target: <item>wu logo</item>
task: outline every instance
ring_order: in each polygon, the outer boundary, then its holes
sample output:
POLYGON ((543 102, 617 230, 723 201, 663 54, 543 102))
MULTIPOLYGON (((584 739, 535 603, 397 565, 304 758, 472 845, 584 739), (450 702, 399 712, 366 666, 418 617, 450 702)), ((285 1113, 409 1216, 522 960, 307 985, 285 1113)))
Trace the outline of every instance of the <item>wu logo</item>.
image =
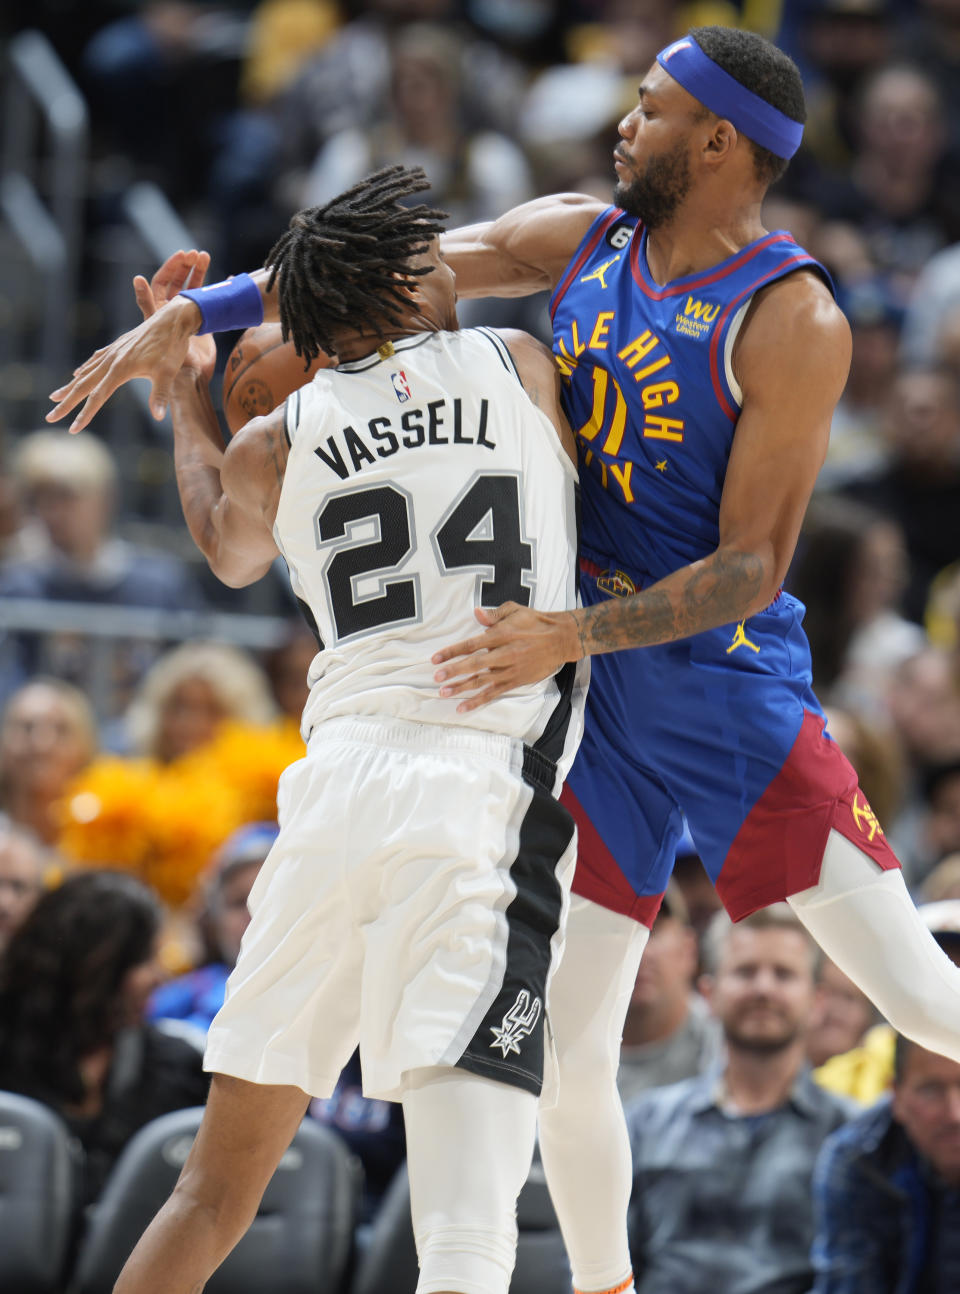
POLYGON ((702 320, 707 323, 712 322, 716 317, 719 311, 719 304, 709 305, 688 296, 684 312, 685 315, 693 315, 696 320, 702 320))
POLYGON ((494 1035, 494 1041, 490 1044, 491 1048, 499 1048, 504 1059, 512 1053, 520 1054, 520 1044, 534 1029, 541 1015, 542 1005, 540 998, 536 996, 531 1003, 529 992, 521 989, 513 1005, 503 1018, 500 1026, 492 1026, 491 1031, 494 1035))

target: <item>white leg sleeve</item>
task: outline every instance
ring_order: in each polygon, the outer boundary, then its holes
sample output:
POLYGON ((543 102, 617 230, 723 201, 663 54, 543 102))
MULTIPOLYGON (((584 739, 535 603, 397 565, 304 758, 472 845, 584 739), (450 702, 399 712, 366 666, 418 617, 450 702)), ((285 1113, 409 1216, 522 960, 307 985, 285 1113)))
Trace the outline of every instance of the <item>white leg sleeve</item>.
POLYGON ((960 970, 941 950, 919 916, 899 870, 883 871, 840 832, 830 831, 818 885, 788 897, 790 906, 828 956, 861 988, 896 1030, 925 1048, 960 1062, 960 970))
POLYGON ((623 1026, 648 930, 634 921, 575 895, 571 899, 563 956, 550 985, 548 1008, 559 1066, 558 1100, 553 1107, 540 1110, 540 1147, 548 1186, 558 1216, 577 1291, 606 1290, 621 1285, 631 1272, 626 1219, 633 1178, 629 1140, 616 1083, 623 1026))
POLYGON ((517 1239, 516 1200, 529 1172, 535 1143, 537 1099, 531 1093, 457 1069, 439 1068, 413 1073, 402 1098, 406 1134, 413 1226, 420 1266, 417 1294, 439 1294, 448 1290, 463 1294, 507 1294, 515 1261, 517 1239))

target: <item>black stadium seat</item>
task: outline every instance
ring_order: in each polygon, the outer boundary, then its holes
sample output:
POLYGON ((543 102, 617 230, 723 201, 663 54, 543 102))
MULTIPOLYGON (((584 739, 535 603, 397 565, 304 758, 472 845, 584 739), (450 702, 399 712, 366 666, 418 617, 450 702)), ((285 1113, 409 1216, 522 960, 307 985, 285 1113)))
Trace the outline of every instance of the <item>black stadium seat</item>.
MULTIPOLYGON (((337 1294, 344 1285, 351 1255, 356 1208, 357 1180, 353 1158, 336 1136, 308 1119, 303 1123, 267 1188, 253 1225, 204 1288, 207 1294, 337 1294)), ((203 1111, 198 1107, 167 1114, 146 1125, 126 1147, 94 1209, 87 1236, 81 1248, 71 1294, 109 1294, 123 1263, 147 1224, 170 1193, 195 1136, 203 1111)))
POLYGON ((67 1129, 47 1107, 31 1099, 0 1090, 0 1289, 14 1294, 57 1294, 62 1287, 63 1271, 70 1236, 73 1205, 73 1166, 67 1129))
MULTIPOLYGON (((519 1234, 516 1263, 509 1294, 570 1294, 571 1274, 555 1214, 546 1186, 540 1161, 536 1159, 518 1201, 517 1216, 519 1234)), ((351 1294, 413 1294, 417 1282, 418 1268, 410 1214, 409 1183, 405 1167, 398 1170, 375 1219, 364 1255, 359 1263, 351 1294)))

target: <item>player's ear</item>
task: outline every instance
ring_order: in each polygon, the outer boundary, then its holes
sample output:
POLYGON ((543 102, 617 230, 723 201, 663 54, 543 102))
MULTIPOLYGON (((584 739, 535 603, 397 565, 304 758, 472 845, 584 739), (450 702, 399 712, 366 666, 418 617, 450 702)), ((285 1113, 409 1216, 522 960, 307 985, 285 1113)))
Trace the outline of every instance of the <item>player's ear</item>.
POLYGON ((393 277, 399 291, 410 300, 411 304, 418 303, 422 298, 420 287, 420 278, 416 276, 409 276, 394 272, 393 277))
POLYGON ((730 121, 725 118, 716 118, 713 123, 713 127, 706 140, 703 151, 704 160, 714 165, 718 162, 730 157, 740 138, 736 129, 730 121))

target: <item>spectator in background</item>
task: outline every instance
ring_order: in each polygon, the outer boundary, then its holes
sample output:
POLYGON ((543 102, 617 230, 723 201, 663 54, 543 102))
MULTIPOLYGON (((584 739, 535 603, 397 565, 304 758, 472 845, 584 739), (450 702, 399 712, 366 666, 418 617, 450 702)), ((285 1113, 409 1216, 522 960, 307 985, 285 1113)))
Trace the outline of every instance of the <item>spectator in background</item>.
POLYGON ((28 510, 42 523, 50 544, 46 556, 6 564, 0 591, 5 595, 175 610, 202 605, 197 588, 182 562, 165 553, 149 551, 119 540, 112 532, 118 474, 111 454, 94 434, 82 432, 68 438, 54 431, 39 431, 22 439, 14 459, 14 472, 28 510))
POLYGON ((708 930, 703 949, 706 971, 700 985, 722 1026, 728 1057, 720 1070, 642 1095, 628 1110, 634 1158, 634 1183, 629 1232, 638 1294, 807 1294, 812 1277, 809 1252, 813 1231, 810 1186, 815 1155, 823 1139, 847 1118, 847 1104, 814 1084, 805 1066, 807 1036, 818 1006, 818 950, 788 906, 777 903, 733 925, 725 914, 718 914, 708 930))
POLYGON ((909 580, 904 599, 904 614, 920 623, 922 619, 932 579, 957 559, 958 532, 957 519, 960 514, 960 379, 947 368, 903 371, 894 382, 887 413, 886 430, 892 453, 888 466, 876 475, 848 484, 844 493, 875 508, 902 527, 910 560, 909 580))
POLYGON ((876 265, 890 278, 904 305, 920 271, 932 255, 960 237, 960 189, 949 164, 943 103, 935 80, 919 65, 895 63, 871 70, 858 88, 854 109, 855 152, 851 164, 822 181, 818 198, 827 218, 840 219, 859 226, 869 244, 876 265))
MULTIPOLYGON (((70 787, 60 848, 69 859, 88 866, 121 867, 153 887, 173 909, 189 903, 199 878, 222 842, 242 823, 275 818, 279 773, 305 753, 302 739, 292 725, 274 723, 275 710, 264 673, 245 652, 220 642, 188 642, 168 653, 149 671, 129 712, 129 735, 139 758, 104 757, 94 762, 70 787)), ((170 968, 182 971, 193 965, 193 949, 169 947, 170 968)))
POLYGON ((820 1000, 807 1036, 807 1058, 811 1066, 819 1067, 835 1055, 846 1053, 859 1045, 867 1032, 878 1020, 878 1012, 866 996, 829 958, 823 958, 819 979, 820 1000))
POLYGON ((0 816, 0 958, 11 936, 22 924, 43 892, 45 878, 53 862, 51 854, 44 848, 33 834, 14 825, 10 820, 0 816))
POLYGON ((391 112, 391 45, 395 36, 413 23, 438 24, 461 37, 459 60, 450 73, 459 84, 467 129, 513 133, 526 77, 524 66, 491 41, 482 39, 461 23, 462 6, 455 0, 366 0, 360 11, 337 30, 323 46, 306 60, 292 82, 282 86, 258 109, 238 114, 222 133, 221 145, 210 173, 210 191, 218 219, 224 264, 259 263, 274 241, 277 227, 298 207, 306 173, 333 137, 345 131, 364 132, 391 112))
POLYGON ((898 37, 890 0, 809 0, 808 4, 783 6, 785 23, 792 20, 797 30, 795 42, 781 45, 799 61, 804 77, 808 116, 798 170, 808 173, 813 159, 816 173, 849 165, 854 145, 854 105, 856 89, 866 74, 889 60, 898 37))
POLYGON ((126 720, 134 752, 166 765, 212 742, 225 722, 232 721, 253 725, 270 724, 275 712, 263 673, 243 651, 220 642, 188 642, 168 652, 148 673, 130 707, 126 720))
MULTIPOLYGON (((0 597, 177 611, 202 607, 200 591, 184 563, 169 554, 147 550, 117 538, 112 531, 118 475, 112 455, 96 436, 84 432, 70 438, 48 430, 25 436, 14 458, 14 475, 28 511, 42 526, 47 541, 42 552, 6 562, 0 570, 0 597)), ((20 631, 14 638, 20 668, 27 677, 41 669, 86 687, 94 673, 94 641, 72 632, 60 631, 41 635, 20 631)), ((125 643, 116 652, 109 672, 114 693, 110 712, 125 703, 132 688, 159 650, 156 642, 125 643)))
POLYGON ((12 822, 31 831, 44 845, 55 845, 62 825, 63 799, 72 780, 87 766, 95 755, 98 741, 95 719, 86 699, 78 689, 57 679, 40 677, 24 685, 9 698, 0 721, 0 809, 12 822))
POLYGON ((239 954, 241 940, 250 920, 248 898, 259 871, 278 833, 277 823, 257 822, 242 826, 226 840, 211 863, 203 888, 199 924, 205 947, 205 957, 202 966, 161 986, 151 997, 147 1012, 148 1019, 180 1021, 191 1027, 204 1039, 212 1019, 223 1004, 226 982, 239 954))
POLYGON ((926 641, 922 628, 905 620, 897 610, 910 573, 903 534, 898 525, 879 512, 845 499, 822 495, 811 503, 788 580, 791 591, 807 606, 803 624, 810 643, 815 688, 822 694, 841 697, 874 714, 881 710, 891 672, 905 659, 923 648, 926 641))
POLYGON ((952 313, 960 309, 960 241, 929 258, 916 280, 910 297, 902 334, 901 347, 903 360, 909 366, 930 368, 942 361, 943 332, 952 313))
POLYGON ((720 1029, 704 998, 693 989, 699 962, 698 945, 679 886, 671 879, 645 949, 624 1024, 617 1084, 624 1106, 646 1089, 665 1085, 700 1074, 718 1062, 721 1049, 720 1029))
MULTIPOLYGON (((834 1056, 816 1071, 815 1080, 827 1089, 865 1104, 873 1103, 888 1090, 893 1080, 895 1041, 896 1036, 889 1024, 881 1023, 869 1030, 861 1045, 848 1052, 834 1056)), ((960 899, 923 904, 919 910, 939 946, 960 967, 960 899)))
POLYGON ((148 1121, 170 1111, 204 1103, 207 1085, 200 1052, 181 1039, 169 1037, 143 1022, 144 1005, 162 977, 156 956, 161 911, 154 896, 134 878, 112 873, 88 873, 67 878, 60 887, 45 893, 10 941, 0 963, 0 1087, 47 1103, 64 1121, 84 1152, 78 1204, 85 1206, 97 1197, 114 1162, 132 1135, 148 1121))
MULTIPOLYGON (((817 490, 836 489, 848 481, 875 474, 885 466, 888 450, 884 435, 884 416, 895 374, 904 309, 882 276, 871 275, 840 287, 840 300, 852 330, 851 366, 844 392, 834 412, 826 460, 817 480, 817 490)), ((837 241, 828 235, 826 252, 837 241)))
POLYGON ((816 1234, 813 1253, 816 1276, 812 1294, 911 1294, 915 1291, 954 1291, 960 1289, 960 1064, 928 1051, 899 1036, 896 1040, 893 1094, 830 1136, 820 1152, 815 1175, 816 1234))
POLYGON ((888 697, 888 708, 905 753, 913 768, 920 768, 927 764, 944 764, 960 758, 960 684, 953 661, 947 653, 938 649, 928 648, 906 659, 894 673, 888 697))
POLYGON ((390 53, 390 102, 383 117, 366 128, 348 127, 331 138, 318 155, 306 179, 300 206, 322 204, 349 188, 370 171, 392 163, 423 167, 433 185, 421 200, 449 212, 451 223, 458 225, 493 219, 503 212, 533 196, 532 178, 522 150, 505 134, 489 130, 474 130, 467 123, 458 72, 464 55, 460 39, 451 31, 438 25, 412 24, 395 36, 390 53))
POLYGON ((960 149, 960 7, 955 0, 915 0, 904 7, 910 20, 903 46, 912 58, 934 77, 947 107, 946 119, 953 153, 960 149))

